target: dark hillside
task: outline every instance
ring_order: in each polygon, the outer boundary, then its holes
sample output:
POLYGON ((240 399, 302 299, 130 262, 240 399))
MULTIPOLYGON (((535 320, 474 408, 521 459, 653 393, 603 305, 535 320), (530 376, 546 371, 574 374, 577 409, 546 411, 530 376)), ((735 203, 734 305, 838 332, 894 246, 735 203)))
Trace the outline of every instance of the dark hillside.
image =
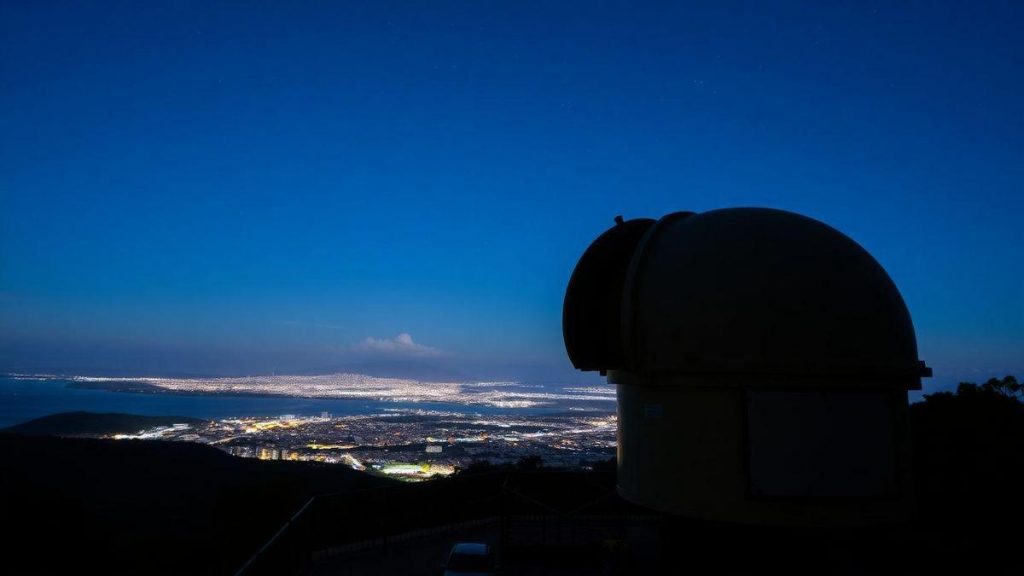
POLYGON ((134 433, 144 429, 181 423, 193 425, 202 424, 204 420, 180 416, 146 416, 118 413, 97 413, 80 411, 54 414, 38 418, 0 430, 2 432, 29 435, 75 436, 80 435, 107 435, 121 433, 134 433))
POLYGON ((7 573, 52 573, 72 569, 75 573, 220 574, 232 572, 308 499, 315 494, 379 486, 392 482, 338 466, 288 462, 266 462, 234 458, 212 447, 179 442, 123 441, 27 436, 4 434, 0 436, 0 449, 4 455, 0 468, 1 513, 12 536, 4 543, 9 565, 21 568, 7 573))

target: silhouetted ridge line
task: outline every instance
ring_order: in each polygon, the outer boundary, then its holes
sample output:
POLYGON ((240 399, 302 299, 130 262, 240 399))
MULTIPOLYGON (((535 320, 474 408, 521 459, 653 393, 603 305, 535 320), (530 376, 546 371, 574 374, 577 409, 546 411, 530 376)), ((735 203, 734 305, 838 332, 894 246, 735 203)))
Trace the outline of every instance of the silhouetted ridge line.
POLYGON ((107 435, 121 433, 134 433, 144 429, 177 424, 197 425, 205 423, 203 419, 181 416, 146 416, 123 413, 98 413, 83 411, 76 411, 53 414, 34 419, 0 430, 0 432, 30 435, 74 436, 81 435, 107 435))

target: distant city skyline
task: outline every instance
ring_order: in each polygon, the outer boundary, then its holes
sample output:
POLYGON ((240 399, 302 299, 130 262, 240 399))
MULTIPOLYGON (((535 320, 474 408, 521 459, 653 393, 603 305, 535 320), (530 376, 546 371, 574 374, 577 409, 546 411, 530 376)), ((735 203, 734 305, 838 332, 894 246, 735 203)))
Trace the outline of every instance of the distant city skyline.
POLYGON ((593 383, 599 377, 572 370, 561 342, 561 298, 577 258, 618 213, 630 218, 735 206, 766 206, 799 212, 834 226, 870 251, 896 282, 914 318, 921 358, 935 369, 924 392, 1024 371, 1024 76, 1024 5, 963 3, 754 6, 728 2, 693 5, 466 3, 252 6, 233 3, 22 3, 0 2, 0 371, 135 375, 229 375, 351 372, 422 379, 504 379, 593 383))

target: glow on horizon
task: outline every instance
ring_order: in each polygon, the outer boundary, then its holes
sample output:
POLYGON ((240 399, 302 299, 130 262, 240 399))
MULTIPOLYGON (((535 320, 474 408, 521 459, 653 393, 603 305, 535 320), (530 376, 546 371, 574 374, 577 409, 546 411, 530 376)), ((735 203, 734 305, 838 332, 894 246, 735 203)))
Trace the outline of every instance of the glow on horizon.
POLYGON ((283 375, 205 378, 59 376, 47 375, 16 375, 22 379, 62 379, 74 382, 89 382, 142 383, 169 392, 177 393, 230 395, 234 394, 283 396, 290 397, 328 399, 362 399, 401 402, 431 402, 515 409, 551 406, 561 402, 616 402, 615 391, 613 386, 565 387, 562 393, 533 391, 535 385, 525 385, 528 391, 517 391, 518 383, 505 381, 491 382, 427 382, 410 379, 376 377, 360 374, 338 373, 323 375, 283 375))

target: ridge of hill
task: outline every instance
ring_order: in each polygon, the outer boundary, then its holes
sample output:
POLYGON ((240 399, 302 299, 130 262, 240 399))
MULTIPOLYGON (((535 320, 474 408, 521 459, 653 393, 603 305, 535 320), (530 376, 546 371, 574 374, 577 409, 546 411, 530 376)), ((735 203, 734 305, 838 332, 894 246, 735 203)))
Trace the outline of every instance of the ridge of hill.
POLYGON ((0 433, 10 433, 26 435, 70 436, 87 435, 108 435, 120 433, 135 433, 145 429, 182 423, 192 425, 204 424, 206 420, 182 416, 146 416, 122 413, 100 413, 80 411, 53 414, 34 419, 2 429, 0 433))

